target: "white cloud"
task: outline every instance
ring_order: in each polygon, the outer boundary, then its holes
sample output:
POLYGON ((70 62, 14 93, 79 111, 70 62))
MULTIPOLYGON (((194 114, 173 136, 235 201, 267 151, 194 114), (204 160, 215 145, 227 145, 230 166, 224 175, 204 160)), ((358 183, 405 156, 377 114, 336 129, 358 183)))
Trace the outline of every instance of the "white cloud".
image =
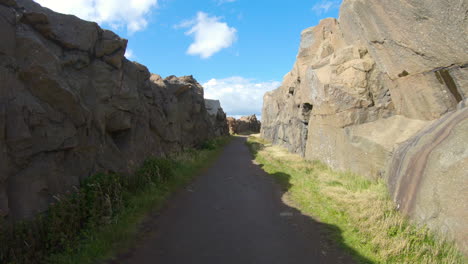
POLYGON ((335 9, 340 7, 342 1, 340 0, 321 0, 315 4, 311 9, 319 15, 329 12, 331 9, 335 9))
POLYGON ((134 59, 135 58, 135 54, 134 54, 133 50, 132 50, 128 48, 127 48, 125 53, 125 57, 130 60, 130 59, 134 59))
POLYGON ((220 100, 222 107, 227 114, 233 116, 238 116, 256 114, 260 116, 265 92, 273 90, 279 87, 281 83, 277 81, 259 82, 252 79, 248 79, 241 77, 228 77, 230 78, 218 79, 212 79, 203 84, 205 96, 205 98, 220 100))
POLYGON ((75 15, 83 19, 97 22, 101 24, 107 24, 114 29, 122 27, 126 27, 127 31, 131 33, 142 30, 147 27, 148 23, 147 17, 151 10, 153 8, 157 7, 158 0, 35 0, 36 2, 57 12, 75 15))
POLYGON ((211 17, 207 14, 203 12, 198 12, 196 19, 189 21, 184 21, 174 27, 177 28, 191 27, 189 31, 186 32, 186 35, 194 36, 194 42, 189 47, 187 51, 188 55, 198 55, 202 58, 205 59, 210 57, 221 50, 229 47, 237 40, 237 29, 230 27, 226 23, 220 22, 221 18, 217 17, 211 17))

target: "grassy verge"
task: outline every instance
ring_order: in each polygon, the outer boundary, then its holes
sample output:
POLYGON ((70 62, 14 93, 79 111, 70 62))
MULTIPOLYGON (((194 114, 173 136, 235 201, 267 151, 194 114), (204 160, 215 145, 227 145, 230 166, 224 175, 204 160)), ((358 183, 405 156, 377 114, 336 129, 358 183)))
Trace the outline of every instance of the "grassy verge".
POLYGON ((248 144, 258 164, 262 164, 265 171, 277 178, 279 183, 288 187, 287 195, 293 206, 321 222, 338 227, 330 234, 360 262, 375 263, 467 263, 463 256, 456 249, 453 244, 438 240, 427 228, 418 227, 409 223, 395 208, 389 197, 385 183, 381 181, 371 181, 357 175, 333 171, 325 165, 316 161, 312 162, 303 160, 300 156, 288 153, 285 149, 272 145, 258 137, 249 137, 248 144))
POLYGON ((109 259, 119 251, 129 246, 137 239, 139 227, 148 213, 161 207, 171 193, 190 182, 193 177, 203 168, 207 166, 219 153, 222 148, 231 138, 227 137, 206 142, 200 149, 183 152, 166 159, 149 158, 135 174, 130 177, 122 177, 118 175, 99 174, 88 178, 82 183, 80 188, 71 193, 55 197, 57 202, 51 206, 48 212, 31 220, 11 225, 0 223, 0 263, 74 263, 78 264, 95 263, 101 260, 109 259))

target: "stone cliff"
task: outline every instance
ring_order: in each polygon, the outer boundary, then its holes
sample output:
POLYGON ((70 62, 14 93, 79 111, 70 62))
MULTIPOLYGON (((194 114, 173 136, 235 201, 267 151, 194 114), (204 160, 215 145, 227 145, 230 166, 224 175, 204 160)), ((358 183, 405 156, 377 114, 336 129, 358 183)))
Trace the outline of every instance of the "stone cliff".
POLYGON ((64 192, 79 184, 82 179, 97 172, 117 172, 126 175, 150 156, 162 156, 198 145, 212 137, 227 134, 227 128, 221 129, 215 127, 217 123, 226 123, 225 116, 221 109, 217 109, 215 118, 207 112, 201 85, 192 76, 162 78, 149 72, 145 66, 129 61, 124 57, 127 41, 110 31, 101 29, 96 23, 84 21, 74 16, 58 14, 29 0, 0 0, 0 215, 16 219, 28 217, 45 210, 55 194, 64 192))
POLYGON ((291 72, 285 76, 282 87, 264 95, 261 136, 311 160, 321 160, 337 170, 348 170, 372 178, 384 178, 388 181, 391 194, 400 209, 417 221, 457 241, 462 250, 468 253, 468 224, 468 197, 466 189, 468 182, 468 118, 466 104, 468 93, 468 1, 430 0, 399 0, 391 1, 369 0, 343 0, 339 20, 330 18, 321 21, 319 25, 303 31, 297 60, 291 72))

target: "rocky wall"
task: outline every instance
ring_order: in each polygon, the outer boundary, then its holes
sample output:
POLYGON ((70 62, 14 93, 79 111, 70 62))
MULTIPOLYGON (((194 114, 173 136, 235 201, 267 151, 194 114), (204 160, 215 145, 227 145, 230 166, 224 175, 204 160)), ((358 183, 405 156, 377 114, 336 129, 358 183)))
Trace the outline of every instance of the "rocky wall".
POLYGON ((211 125, 214 129, 215 135, 218 136, 222 136, 229 135, 229 129, 227 121, 226 114, 222 108, 219 100, 205 99, 205 102, 206 108, 210 117, 211 125))
POLYGON ((468 206, 468 108, 465 108, 449 113, 427 126, 408 140, 398 146, 393 154, 388 171, 389 190, 398 208, 404 213, 412 216, 417 222, 421 223, 458 242, 461 249, 468 253, 467 226, 468 206))
POLYGON ((96 23, 85 21, 71 15, 58 14, 29 0, 0 0, 0 215, 13 219, 27 218, 47 209, 49 203, 53 202, 53 195, 64 192, 79 184, 81 180, 97 172, 116 172, 126 176, 150 156, 162 156, 194 146, 225 131, 217 132, 206 109, 202 86, 191 76, 162 78, 149 72, 145 66, 129 61, 124 57, 127 41, 110 31, 101 29, 96 23))
POLYGON ((468 1, 434 0, 399 0, 391 1, 369 0, 343 0, 339 19, 324 19, 317 26, 303 30, 297 59, 292 71, 285 76, 281 87, 264 95, 261 136, 311 160, 321 160, 336 169, 351 171, 373 179, 386 178, 392 195, 403 211, 419 222, 426 224, 440 233, 457 240, 462 249, 467 252, 466 238, 468 234, 465 210, 468 198, 465 186, 468 180, 466 152, 460 149, 468 149, 468 141, 463 133, 464 122, 462 118, 468 94, 468 1), (455 165, 437 158, 443 153, 451 156, 455 165), (450 142, 459 142, 458 152, 449 149, 450 142), (459 116, 457 124, 444 122, 455 116, 459 116), (436 204, 445 210, 434 209, 436 204), (448 205, 455 200, 458 205, 448 205), (438 144, 430 145, 431 140, 438 144), (431 129, 438 132, 426 132, 431 129), (419 138, 427 140, 422 143, 419 138), (434 208, 426 209, 432 204, 434 208))

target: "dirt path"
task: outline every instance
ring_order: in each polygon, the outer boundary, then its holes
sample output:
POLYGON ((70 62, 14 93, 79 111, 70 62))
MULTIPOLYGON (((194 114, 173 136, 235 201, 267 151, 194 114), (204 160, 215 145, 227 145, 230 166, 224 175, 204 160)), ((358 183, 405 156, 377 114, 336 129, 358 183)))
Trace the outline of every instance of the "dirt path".
POLYGON ((138 245, 128 253, 120 257, 113 263, 134 263, 143 264, 147 263, 176 264, 245 264, 254 263, 259 264, 334 263, 353 263, 347 255, 334 247, 324 238, 324 226, 283 203, 281 199, 283 193, 280 187, 258 166, 253 164, 251 156, 245 144, 246 138, 235 138, 224 150, 216 162, 189 186, 175 196, 159 216, 154 216, 151 222, 145 228, 148 232, 138 245))

